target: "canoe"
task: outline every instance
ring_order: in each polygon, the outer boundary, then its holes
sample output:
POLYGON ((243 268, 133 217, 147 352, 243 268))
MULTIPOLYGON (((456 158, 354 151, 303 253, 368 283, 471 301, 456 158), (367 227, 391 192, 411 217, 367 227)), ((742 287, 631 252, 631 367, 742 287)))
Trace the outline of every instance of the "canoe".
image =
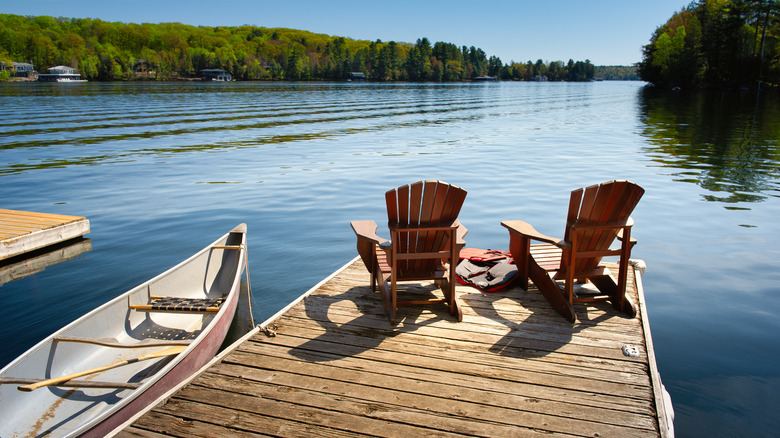
POLYGON ((0 371, 0 437, 29 436, 105 436, 197 371, 215 356, 225 337, 237 307, 242 274, 246 266, 246 226, 242 224, 183 262, 88 313, 37 344, 0 371), (78 376, 70 376, 70 380, 36 388, 44 380, 100 369, 101 371, 78 376))

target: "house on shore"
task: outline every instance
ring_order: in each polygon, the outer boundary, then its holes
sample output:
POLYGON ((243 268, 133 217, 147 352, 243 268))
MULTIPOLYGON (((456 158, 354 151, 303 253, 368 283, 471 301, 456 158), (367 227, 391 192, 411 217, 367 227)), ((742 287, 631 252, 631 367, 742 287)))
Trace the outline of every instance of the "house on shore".
POLYGON ((76 69, 66 66, 57 66, 46 69, 50 73, 44 73, 38 74, 38 82, 86 82, 86 80, 82 79, 80 74, 76 72, 76 69))
POLYGON ((37 72, 35 70, 33 64, 29 63, 23 63, 13 62, 13 70, 10 77, 24 78, 28 78, 33 79, 37 76, 37 72))
POLYGON ((362 72, 351 72, 348 76, 347 81, 364 81, 367 79, 366 75, 362 72))
POLYGON ((7 71, 10 78, 17 78, 33 80, 37 78, 37 73, 31 63, 24 63, 12 62, 11 64, 7 64, 3 62, 0 62, 0 72, 7 71))
POLYGON ((150 62, 145 59, 137 59, 131 68, 132 71, 135 78, 152 78, 156 76, 156 65, 151 64, 150 62))
POLYGON ((203 81, 233 81, 232 75, 225 70, 221 69, 204 69, 199 71, 199 75, 203 81))

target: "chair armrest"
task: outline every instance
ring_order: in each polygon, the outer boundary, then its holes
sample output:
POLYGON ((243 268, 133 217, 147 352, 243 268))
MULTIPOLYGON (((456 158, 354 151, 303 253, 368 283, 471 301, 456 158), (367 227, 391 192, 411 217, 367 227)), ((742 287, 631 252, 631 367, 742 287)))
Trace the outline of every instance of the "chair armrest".
POLYGON ((461 246, 465 246, 465 242, 464 237, 468 234, 468 230, 465 226, 461 224, 456 220, 457 224, 456 237, 456 245, 461 246))
MULTIPOLYGON (((620 230, 619 230, 617 235, 617 239, 621 241, 623 240, 623 229, 622 229, 620 230)), ((629 241, 629 242, 631 245, 632 246, 636 244, 637 244, 637 239, 636 239, 633 237, 631 237, 629 241)))
POLYGON ((377 226, 375 222, 370 220, 368 221, 354 221, 350 222, 351 227, 359 239, 367 240, 381 246, 383 246, 390 242, 386 239, 380 237, 376 234, 377 226))
POLYGON ((559 239, 544 235, 536 230, 529 224, 520 220, 514 220, 512 221, 502 221, 501 224, 509 230, 510 234, 515 233, 531 239, 548 243, 561 247, 561 248, 569 246, 569 243, 559 239))

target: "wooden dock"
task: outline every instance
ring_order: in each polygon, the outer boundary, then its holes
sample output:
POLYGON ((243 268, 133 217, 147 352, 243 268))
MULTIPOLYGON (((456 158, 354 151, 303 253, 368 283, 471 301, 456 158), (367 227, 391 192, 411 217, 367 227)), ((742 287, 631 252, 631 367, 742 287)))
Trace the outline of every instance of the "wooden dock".
POLYGON ((79 237, 89 233, 89 221, 83 217, 2 209, 0 209, 0 261, 79 237))
MULTIPOLYGON (((640 315, 632 320, 618 313, 607 303, 576 306, 578 321, 573 326, 554 313, 538 292, 515 288, 495 293, 482 293, 465 285, 457 287, 464 310, 463 322, 456 322, 443 306, 401 307, 398 325, 390 326, 379 297, 371 291, 365 266, 356 258, 263 325, 276 331, 276 335, 257 330, 222 354, 186 386, 167 395, 162 403, 121 430, 119 437, 292 436, 546 436, 651 437, 672 435, 655 363, 640 276, 631 275, 629 295, 640 304, 640 315), (621 348, 629 343, 638 346, 640 358, 625 357, 621 348)), ((406 292, 423 295, 440 294, 432 285, 408 287, 406 292)))

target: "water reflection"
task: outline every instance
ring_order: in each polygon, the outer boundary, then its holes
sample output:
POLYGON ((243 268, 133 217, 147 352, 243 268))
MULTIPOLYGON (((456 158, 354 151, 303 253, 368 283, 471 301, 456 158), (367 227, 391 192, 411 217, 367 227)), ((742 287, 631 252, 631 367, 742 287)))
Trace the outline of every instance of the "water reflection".
POLYGON ((91 240, 86 238, 79 238, 71 240, 10 259, 0 261, 0 285, 26 277, 40 272, 49 266, 71 260, 91 250, 92 249, 91 240))
POLYGON ((736 204, 760 202, 771 196, 780 197, 778 181, 780 174, 780 152, 778 148, 780 137, 780 109, 777 104, 778 93, 735 92, 704 90, 676 92, 645 87, 639 93, 640 118, 644 123, 642 134, 649 139, 652 146, 645 148, 646 154, 661 167, 668 168, 675 181, 695 183, 708 191, 703 200, 728 204, 727 209, 746 209, 736 204))

